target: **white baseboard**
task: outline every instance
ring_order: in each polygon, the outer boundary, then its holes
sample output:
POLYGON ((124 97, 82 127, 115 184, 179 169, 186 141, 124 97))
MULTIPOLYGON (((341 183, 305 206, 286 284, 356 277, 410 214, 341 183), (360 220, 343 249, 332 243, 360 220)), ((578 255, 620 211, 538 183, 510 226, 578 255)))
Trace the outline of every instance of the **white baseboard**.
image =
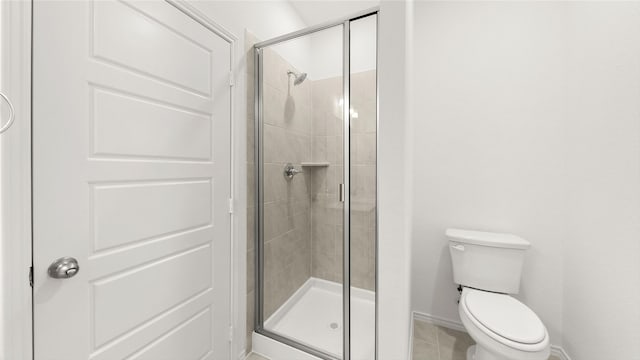
MULTIPOLYGON (((427 322, 439 326, 446 328, 464 332, 467 332, 462 323, 458 321, 444 318, 420 312, 416 311, 413 312, 412 320, 417 320, 427 322)), ((551 345, 551 355, 555 356, 563 360, 571 360, 571 358, 564 350, 561 346, 551 345)), ((413 336, 413 328, 411 332, 413 336)))
POLYGON ((253 352, 269 359, 285 359, 308 360, 320 360, 320 359, 312 355, 272 339, 260 334, 253 332, 252 336, 253 348, 253 352))
POLYGON ((551 345, 551 353, 552 355, 557 357, 562 360, 572 360, 571 358, 565 351, 562 347, 555 345, 551 345))
POLYGON ((455 321, 448 319, 432 315, 414 311, 413 316, 414 319, 430 323, 432 324, 459 331, 466 332, 465 328, 461 322, 455 321))

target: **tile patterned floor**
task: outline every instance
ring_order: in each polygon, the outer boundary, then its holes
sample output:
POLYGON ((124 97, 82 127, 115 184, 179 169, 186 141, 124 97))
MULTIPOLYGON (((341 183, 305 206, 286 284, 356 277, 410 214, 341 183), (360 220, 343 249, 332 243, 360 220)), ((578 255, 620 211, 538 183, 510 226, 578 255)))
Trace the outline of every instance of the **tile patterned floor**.
POLYGON ((262 356, 255 353, 250 353, 246 359, 247 360, 270 360, 267 358, 262 356))
MULTIPOLYGON (((412 360, 466 360, 466 351, 468 347, 474 344, 474 343, 467 333, 442 327, 418 320, 414 320, 412 360)), ((548 360, 561 360, 556 357, 552 356, 548 360)))
MULTIPOLYGON (((442 327, 418 320, 414 320, 413 339, 412 360, 466 360, 466 349, 474 343, 467 333, 442 327)), ((245 360, 270 360, 252 352, 245 360)), ((561 360, 552 355, 548 360, 561 360)))

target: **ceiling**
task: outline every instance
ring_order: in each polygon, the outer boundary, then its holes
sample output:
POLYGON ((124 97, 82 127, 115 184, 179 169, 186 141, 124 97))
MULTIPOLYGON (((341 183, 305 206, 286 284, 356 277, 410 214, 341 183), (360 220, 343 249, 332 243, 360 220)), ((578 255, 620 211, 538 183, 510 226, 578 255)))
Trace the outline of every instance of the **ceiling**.
POLYGON ((311 26, 328 21, 338 19, 363 10, 379 6, 380 1, 360 0, 344 0, 340 1, 334 0, 309 0, 288 0, 298 13, 307 26, 311 26))

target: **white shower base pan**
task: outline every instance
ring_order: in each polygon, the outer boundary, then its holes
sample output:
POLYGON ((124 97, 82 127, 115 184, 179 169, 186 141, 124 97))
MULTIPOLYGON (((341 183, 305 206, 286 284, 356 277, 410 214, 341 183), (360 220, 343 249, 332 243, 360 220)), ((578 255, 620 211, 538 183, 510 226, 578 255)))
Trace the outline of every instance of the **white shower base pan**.
MULTIPOLYGON (((315 278, 311 278, 290 297, 264 324, 264 328, 278 334, 332 354, 337 357, 342 358, 342 346, 343 328, 342 313, 343 301, 341 284, 315 278)), ((352 287, 351 292, 351 359, 356 360, 369 360, 374 358, 375 346, 375 292, 352 287)), ((289 359, 293 356, 292 349, 288 346, 254 333, 253 338, 253 351, 273 359, 289 359)), ((298 353, 295 359, 306 359, 298 356, 302 355, 298 353)), ((312 355, 308 359, 316 359, 312 355)))

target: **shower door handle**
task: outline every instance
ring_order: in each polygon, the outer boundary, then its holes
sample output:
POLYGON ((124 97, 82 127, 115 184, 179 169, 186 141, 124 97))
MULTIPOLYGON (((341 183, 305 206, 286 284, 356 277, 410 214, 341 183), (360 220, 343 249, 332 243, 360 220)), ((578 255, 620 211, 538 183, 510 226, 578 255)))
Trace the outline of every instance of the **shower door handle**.
POLYGON ((345 188, 343 183, 340 183, 339 186, 339 200, 340 202, 344 202, 345 200, 345 188))

